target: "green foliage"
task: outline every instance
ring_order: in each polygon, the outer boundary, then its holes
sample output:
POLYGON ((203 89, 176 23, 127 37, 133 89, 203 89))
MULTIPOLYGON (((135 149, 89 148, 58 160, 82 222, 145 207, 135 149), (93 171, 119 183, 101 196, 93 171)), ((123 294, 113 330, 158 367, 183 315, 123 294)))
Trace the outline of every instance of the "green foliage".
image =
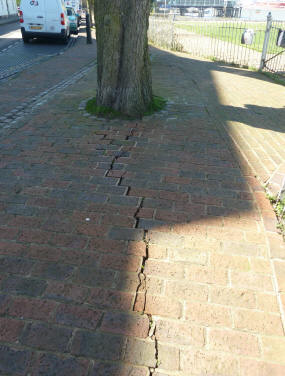
POLYGON ((261 71, 261 73, 270 78, 278 84, 281 85, 285 86, 285 77, 283 76, 284 77, 279 76, 276 74, 269 72, 261 71))
POLYGON ((119 117, 123 117, 121 113, 112 109, 108 107, 100 106, 97 105, 96 98, 94 97, 87 102, 86 107, 86 111, 91 114, 94 115, 103 117, 111 119, 119 117))
MULTIPOLYGON (((97 105, 96 98, 94 97, 87 102, 85 110, 92 115, 103 117, 109 119, 119 118, 126 119, 130 119, 130 117, 112 109, 112 108, 97 105)), ((162 110, 165 106, 167 102, 164 98, 157 96, 154 95, 151 103, 147 110, 144 114, 144 116, 148 116, 153 114, 154 113, 162 110)))
MULTIPOLYGON (((236 24, 232 21, 227 23, 223 22, 204 22, 194 21, 181 24, 176 23, 175 27, 183 29, 195 34, 217 39, 232 43, 238 45, 261 52, 263 47, 264 35, 266 27, 266 22, 253 22, 247 23, 243 25, 236 24), (254 30, 255 34, 254 39, 252 45, 241 45, 241 39, 242 35, 245 29, 249 29, 249 28, 254 30)), ((271 35, 268 48, 268 53, 277 53, 283 50, 281 47, 276 47, 275 44, 277 37, 278 30, 274 28, 271 31, 271 35)))
POLYGON ((153 99, 153 100, 148 109, 144 115, 146 116, 151 115, 156 112, 160 111, 165 108, 167 101, 167 100, 159 96, 155 96, 154 94, 153 99))
POLYGON ((268 193, 266 195, 267 199, 268 198, 272 205, 278 219, 278 223, 277 227, 280 231, 283 236, 283 237, 285 241, 285 198, 281 199, 279 199, 277 195, 272 195, 268 193))

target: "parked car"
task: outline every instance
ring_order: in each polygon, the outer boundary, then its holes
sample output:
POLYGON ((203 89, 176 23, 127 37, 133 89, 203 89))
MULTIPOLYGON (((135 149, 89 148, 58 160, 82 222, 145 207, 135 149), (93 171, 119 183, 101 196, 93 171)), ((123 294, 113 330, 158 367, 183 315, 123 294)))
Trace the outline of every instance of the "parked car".
POLYGON ((66 8, 62 0, 21 0, 20 7, 20 18, 22 38, 25 44, 32 38, 50 38, 59 39, 66 43, 67 43, 70 36, 70 25, 66 8))
POLYGON ((67 13, 70 25, 70 33, 78 35, 78 25, 79 27, 78 21, 78 17, 75 11, 72 7, 67 7, 67 13))

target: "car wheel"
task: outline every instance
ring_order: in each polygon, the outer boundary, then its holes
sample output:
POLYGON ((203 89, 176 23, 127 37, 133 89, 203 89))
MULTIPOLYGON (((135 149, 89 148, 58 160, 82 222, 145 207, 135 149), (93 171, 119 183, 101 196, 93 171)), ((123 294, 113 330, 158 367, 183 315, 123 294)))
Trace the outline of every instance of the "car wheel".
POLYGON ((66 35, 62 41, 63 41, 63 44, 68 44, 70 35, 67 36, 66 35))
POLYGON ((25 43, 25 44, 29 42, 30 38, 26 37, 22 37, 23 43, 25 43))

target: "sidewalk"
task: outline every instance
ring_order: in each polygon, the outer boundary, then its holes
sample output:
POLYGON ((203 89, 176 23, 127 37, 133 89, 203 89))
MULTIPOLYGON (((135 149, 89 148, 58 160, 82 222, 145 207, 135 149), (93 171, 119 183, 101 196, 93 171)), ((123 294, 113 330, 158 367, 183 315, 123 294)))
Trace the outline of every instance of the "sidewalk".
MULTIPOLYGON (((155 94, 169 99, 166 111, 134 122, 110 121, 89 117, 78 107, 96 92, 96 67, 73 86, 59 92, 46 103, 41 103, 31 116, 21 119, 5 132, 1 142, 0 205, 1 209, 0 226, 0 371, 1 375, 112 376, 280 376, 285 374, 284 306, 285 302, 285 246, 275 229, 274 215, 259 182, 267 179, 284 162, 284 87, 274 84, 259 74, 192 58, 188 55, 152 49, 153 83, 155 94)), ((71 59, 67 53, 49 61, 38 74, 39 83, 46 72, 61 69, 64 59, 71 59)), ((14 83, 27 82, 31 69, 15 78, 14 83)), ((85 56, 84 45, 77 60, 85 56)), ((12 86, 6 93, 8 99, 13 93, 12 86)))

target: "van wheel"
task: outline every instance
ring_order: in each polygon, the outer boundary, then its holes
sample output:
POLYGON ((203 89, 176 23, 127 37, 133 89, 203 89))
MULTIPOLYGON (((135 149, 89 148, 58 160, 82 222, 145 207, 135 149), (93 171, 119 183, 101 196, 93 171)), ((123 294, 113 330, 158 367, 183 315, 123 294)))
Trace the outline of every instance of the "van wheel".
POLYGON ((23 43, 28 43, 29 42, 29 38, 25 37, 22 37, 23 43))
POLYGON ((63 44, 66 44, 64 45, 68 44, 69 40, 69 36, 66 36, 63 40, 63 44))

